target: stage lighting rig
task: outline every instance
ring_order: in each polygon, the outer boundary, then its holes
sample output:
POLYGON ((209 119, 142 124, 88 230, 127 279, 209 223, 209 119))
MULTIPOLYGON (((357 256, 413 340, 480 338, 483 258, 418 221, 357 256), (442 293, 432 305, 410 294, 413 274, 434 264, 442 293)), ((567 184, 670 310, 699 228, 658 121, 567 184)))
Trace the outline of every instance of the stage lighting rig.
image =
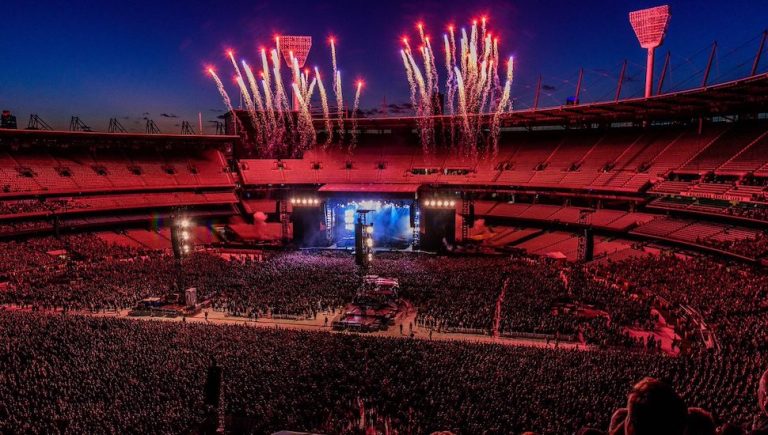
POLYGON ((192 252, 191 229, 192 224, 189 218, 182 216, 174 216, 171 227, 171 239, 174 256, 179 261, 185 256, 192 252))
POLYGON ((435 198, 430 199, 423 200, 422 206, 426 208, 446 208, 444 209, 452 208, 456 206, 456 201, 453 199, 435 198))
POLYGON ((291 198, 290 203, 295 207, 318 207, 321 203, 318 198, 291 198))
POLYGON ((357 216, 357 220, 355 224, 355 253, 356 263, 361 266, 367 268, 373 262, 374 242, 374 225, 366 223, 367 215, 373 210, 360 209, 356 211, 357 216))

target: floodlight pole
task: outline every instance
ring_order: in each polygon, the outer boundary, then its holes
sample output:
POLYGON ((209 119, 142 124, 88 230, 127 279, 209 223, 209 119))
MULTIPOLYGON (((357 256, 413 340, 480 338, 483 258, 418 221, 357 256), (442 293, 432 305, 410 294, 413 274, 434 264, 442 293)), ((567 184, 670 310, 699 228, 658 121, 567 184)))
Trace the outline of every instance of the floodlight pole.
POLYGON ((641 46, 647 50, 647 62, 645 92, 645 98, 649 98, 653 93, 653 74, 655 49, 660 46, 663 42, 670 16, 668 5, 665 5, 646 9, 630 12, 629 17, 630 22, 641 46))
POLYGON ((542 80, 542 76, 540 75, 538 79, 536 90, 533 107, 534 110, 537 110, 538 108, 539 99, 541 90, 542 80))
POLYGON ((654 67, 655 47, 651 47, 647 49, 647 62, 646 71, 645 94, 645 98, 652 96, 653 77, 654 73, 654 67))

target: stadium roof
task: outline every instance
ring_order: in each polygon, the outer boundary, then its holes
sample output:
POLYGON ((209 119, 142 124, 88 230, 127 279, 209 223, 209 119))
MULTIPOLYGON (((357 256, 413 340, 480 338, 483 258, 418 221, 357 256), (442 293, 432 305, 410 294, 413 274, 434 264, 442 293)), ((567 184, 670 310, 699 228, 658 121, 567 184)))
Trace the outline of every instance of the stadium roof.
POLYGON ((400 184, 326 184, 319 189, 319 192, 330 193, 405 193, 412 194, 416 192, 421 185, 418 183, 404 183, 400 184))
POLYGON ((119 133, 97 132, 67 131, 34 130, 14 129, 0 129, 0 145, 7 145, 20 144, 24 145, 51 144, 65 145, 74 144, 86 144, 103 145, 120 144, 145 145, 174 143, 179 144, 230 144, 241 139, 237 136, 213 135, 150 134, 140 133, 119 133))
MULTIPOLYGON (((768 110, 768 72, 747 78, 705 87, 653 96, 646 99, 642 97, 608 102, 593 103, 537 109, 519 110, 501 116, 501 127, 552 125, 577 125, 590 123, 625 122, 656 120, 679 120, 711 116, 756 112, 768 110)), ((359 128, 415 127, 417 118, 409 117, 363 118, 357 120, 359 128)), ((451 119, 449 115, 434 116, 437 123, 444 119, 451 119)), ((314 120, 318 127, 322 127, 323 120, 314 120)), ((483 114, 486 122, 490 120, 491 115, 483 114)))

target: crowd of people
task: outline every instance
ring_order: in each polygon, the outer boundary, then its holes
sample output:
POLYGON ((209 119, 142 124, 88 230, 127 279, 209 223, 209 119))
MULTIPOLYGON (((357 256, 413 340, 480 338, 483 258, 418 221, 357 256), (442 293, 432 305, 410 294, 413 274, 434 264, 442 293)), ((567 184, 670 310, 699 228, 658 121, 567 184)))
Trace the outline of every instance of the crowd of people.
MULTIPOLYGON (((687 405, 705 408, 715 419, 747 429, 756 413, 753 397, 768 349, 768 273, 750 266, 704 256, 661 254, 594 263, 585 268, 525 256, 445 257, 403 253, 379 254, 369 273, 399 279, 401 295, 417 309, 417 324, 433 330, 498 334, 531 333, 572 336, 593 345, 590 351, 551 350, 416 340, 260 329, 249 327, 143 322, 91 318, 66 314, 73 310, 111 310, 129 308, 142 298, 175 292, 179 276, 171 253, 108 244, 91 233, 0 243, 0 355, 0 396, 12 399, 0 402, 0 432, 106 432, 129 426, 139 431, 179 432, 200 421, 201 374, 212 357, 225 369, 225 412, 255 424, 255 432, 285 429, 357 434, 369 426, 414 434, 446 429, 460 433, 571 432, 588 426, 606 431, 613 410, 620 407, 632 383, 648 375, 671 384, 687 405), (675 359, 655 352, 621 352, 631 346, 653 347, 657 342, 638 342, 626 329, 652 330, 660 312, 685 343, 685 352, 675 359), (64 315, 52 315, 50 308, 64 308, 64 315)), ((198 252, 183 260, 181 279, 213 303, 211 308, 244 317, 291 315, 307 319, 340 308, 354 298, 362 273, 343 252, 266 252, 260 260, 226 260, 215 252, 198 252)))
POLYGON ((50 206, 44 202, 37 200, 19 200, 15 201, 4 201, 0 202, 0 215, 8 215, 25 214, 41 212, 46 212, 50 210, 50 206))
MULTIPOLYGON (((702 344, 697 332, 707 325, 719 335, 728 333, 729 324, 759 326, 763 319, 761 301, 768 286, 768 275, 734 264, 727 264, 702 257, 686 259, 662 255, 599 263, 586 271, 544 259, 519 256, 459 257, 450 258, 398 253, 378 255, 369 273, 399 279, 402 296, 417 308, 417 325, 438 331, 452 331, 502 335, 527 333, 566 336, 600 346, 647 346, 630 337, 626 328, 653 331, 659 310, 682 337, 696 345, 702 344), (711 270, 718 268, 739 271, 717 275, 718 286, 712 286, 711 270), (700 313, 703 321, 695 321, 688 308, 700 313), (710 304, 717 297, 722 303, 710 304)), ((359 271, 346 254, 330 252, 275 252, 262 257, 265 261, 227 260, 211 252, 198 252, 185 259, 179 276, 172 254, 165 252, 110 245, 93 235, 85 234, 0 243, 0 276, 7 275, 8 289, 0 294, 0 303, 72 310, 117 310, 133 307, 140 299, 179 292, 176 283, 197 288, 201 299, 210 300, 212 308, 236 316, 252 318, 282 316, 310 318, 339 309, 352 301, 361 281, 359 271)), ((736 325, 728 340, 757 340, 765 335, 744 336, 736 325)))
MULTIPOLYGON (((764 221, 768 221, 768 207, 762 205, 760 206, 754 206, 730 207, 726 210, 729 215, 751 219, 764 221)), ((755 195, 754 200, 764 203, 768 202, 768 193, 762 193, 759 195, 755 195)))
MULTIPOLYGON (((678 358, 607 351, 575 351, 338 334, 229 325, 186 324, 26 312, 0 311, 0 432, 7 433, 97 433, 112 432, 175 433, 191 431, 202 421, 204 373, 213 360, 223 369, 222 395, 227 421, 246 421, 252 433, 292 430, 332 433, 418 433, 446 430, 455 433, 572 433, 587 426, 607 433, 615 410, 625 407, 632 384, 648 375, 669 384, 679 393, 679 406, 701 407, 713 415, 712 425, 727 423, 748 428, 759 413, 756 399, 763 357, 743 358, 705 354, 678 358)), ((666 421, 650 415, 657 426, 666 421)), ((633 433, 679 433, 683 431, 633 433)), ((624 420, 633 421, 624 410, 624 420)), ((628 412, 634 411, 630 397, 628 412)))
POLYGON ((750 258, 759 258, 768 252, 768 235, 763 232, 758 232, 754 238, 744 238, 732 240, 716 240, 712 238, 696 241, 705 246, 710 246, 725 251, 733 253, 750 258))
POLYGON ((685 329, 685 319, 691 319, 691 313, 704 324, 695 325, 688 321, 688 327, 704 328, 714 331, 720 346, 727 352, 741 352, 746 359, 752 352, 763 352, 768 350, 768 332, 764 329, 768 318, 768 275, 765 271, 737 263, 730 263, 704 256, 691 257, 674 255, 656 255, 636 258, 619 262, 604 262, 592 267, 592 273, 635 290, 637 294, 653 297, 657 304, 670 312, 672 317, 680 320, 679 327, 685 329))

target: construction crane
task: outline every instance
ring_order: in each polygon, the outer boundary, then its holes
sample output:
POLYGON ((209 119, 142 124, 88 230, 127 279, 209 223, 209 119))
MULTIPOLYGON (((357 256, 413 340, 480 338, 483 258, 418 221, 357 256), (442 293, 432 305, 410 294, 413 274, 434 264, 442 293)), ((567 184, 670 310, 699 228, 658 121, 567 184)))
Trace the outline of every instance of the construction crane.
POLYGON ((110 133, 127 133, 126 129, 123 126, 118 120, 117 118, 110 118, 109 122, 108 131, 110 133))
POLYGON ((71 131, 75 131, 92 132, 93 130, 87 125, 77 116, 72 116, 71 118, 69 130, 71 131))
POLYGON ((160 134, 161 132, 154 121, 152 119, 146 118, 146 133, 149 134, 160 134))
POLYGON ((54 129, 41 118, 36 114, 31 114, 27 128, 29 130, 52 130, 54 129))

